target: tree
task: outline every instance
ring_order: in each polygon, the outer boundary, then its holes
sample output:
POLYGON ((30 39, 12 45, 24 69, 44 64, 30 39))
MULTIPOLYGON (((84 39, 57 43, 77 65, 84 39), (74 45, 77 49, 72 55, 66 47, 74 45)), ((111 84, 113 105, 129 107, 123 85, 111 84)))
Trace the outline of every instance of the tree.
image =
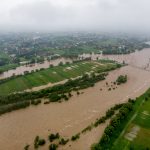
POLYGON ((105 133, 104 133, 100 141, 101 144, 104 145, 102 144, 106 144, 110 141, 110 137, 105 133))
POLYGON ((59 145, 53 144, 52 143, 49 147, 49 150, 56 150, 58 146, 59 145))
POLYGON ((108 135, 111 136, 112 135, 114 131, 114 127, 112 126, 107 126, 104 132, 108 135))

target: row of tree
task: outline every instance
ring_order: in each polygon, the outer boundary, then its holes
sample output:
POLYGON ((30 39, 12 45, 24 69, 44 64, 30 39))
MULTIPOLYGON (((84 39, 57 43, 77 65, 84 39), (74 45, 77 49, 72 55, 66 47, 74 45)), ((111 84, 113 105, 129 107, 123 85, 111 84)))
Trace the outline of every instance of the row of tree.
POLYGON ((42 102, 41 101, 37 99, 44 98, 49 98, 49 101, 52 102, 57 102, 61 100, 70 100, 68 99, 72 96, 71 91, 77 91, 78 93, 78 90, 87 88, 93 86, 94 86, 95 83, 99 81, 104 80, 107 73, 103 73, 101 74, 92 76, 85 74, 87 75, 83 75, 83 77, 73 80, 69 80, 69 81, 63 84, 57 85, 40 91, 32 92, 27 92, 11 94, 6 96, 0 96, 0 110, 1 114, 5 112, 8 112, 11 110, 15 110, 13 106, 17 106, 17 109, 22 108, 21 102, 28 104, 26 107, 30 105, 30 103, 31 101, 31 104, 36 105, 42 102), (8 108, 9 108, 8 111, 6 111, 7 109, 8 108))
POLYGON ((101 139, 100 139, 99 143, 94 145, 92 148, 92 150, 104 150, 108 149, 112 146, 114 139, 116 139, 118 136, 123 127, 122 125, 127 119, 129 115, 133 110, 135 102, 134 100, 129 99, 129 101, 127 103, 123 104, 121 108, 120 108, 118 113, 111 119, 109 124, 105 129, 101 139))
POLYGON ((53 86, 53 87, 48 88, 38 91, 33 92, 29 92, 15 93, 8 95, 4 96, 0 96, 0 110, 1 114, 4 113, 9 112, 13 110, 16 110, 16 106, 18 110, 22 108, 22 106, 21 102, 28 102, 26 106, 27 108, 30 104, 37 105, 42 101, 38 99, 44 98, 48 98, 49 100, 49 102, 44 103, 47 104, 50 102, 58 102, 63 100, 67 101, 72 96, 71 92, 73 91, 77 91, 77 94, 81 94, 79 92, 79 90, 88 88, 89 87, 93 87, 95 84, 97 82, 106 79, 104 78, 108 75, 107 71, 113 70, 116 68, 120 67, 120 64, 118 67, 116 64, 116 66, 109 68, 103 69, 104 73, 101 73, 102 71, 97 72, 95 75, 95 73, 89 74, 91 75, 85 74, 81 77, 74 80, 69 79, 66 83, 53 86))

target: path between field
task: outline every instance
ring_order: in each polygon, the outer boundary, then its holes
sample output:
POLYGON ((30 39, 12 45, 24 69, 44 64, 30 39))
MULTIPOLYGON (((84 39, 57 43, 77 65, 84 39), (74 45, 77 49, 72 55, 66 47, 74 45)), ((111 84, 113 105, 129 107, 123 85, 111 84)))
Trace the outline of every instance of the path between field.
POLYGON ((37 91, 51 87, 57 85, 66 83, 68 80, 69 79, 66 79, 59 82, 53 83, 51 83, 51 82, 45 85, 34 87, 33 88, 24 90, 23 92, 28 92, 37 91))
MULTIPOLYGON (((53 83, 49 83, 45 85, 34 87, 33 88, 24 90, 23 92, 26 92, 37 91, 51 87, 57 85, 66 83, 69 79, 64 79, 66 80, 63 80, 59 82, 53 83)), ((69 78, 73 80, 74 80, 79 78, 83 76, 78 76, 74 78, 69 78)))
MULTIPOLYGON (((28 89, 25 90, 20 93, 24 92, 28 92, 37 91, 51 87, 57 85, 66 83, 69 79, 66 79, 59 82, 53 83, 51 83, 51 82, 45 85, 43 85, 35 87, 28 89)), ((78 76, 74 78, 69 78, 73 80, 74 80, 79 78, 83 76, 78 76)), ((104 65, 99 63, 97 63, 99 62, 95 62, 93 63, 100 65, 104 65)), ((127 65, 132 67, 135 68, 137 68, 130 65, 127 65)), ((136 91, 141 90, 139 89, 143 87, 141 87, 136 91)), ((145 81, 145 85, 146 83, 147 82, 149 81, 145 81)), ((140 68, 137 69, 142 70, 140 68)), ((148 70, 143 70, 146 71, 148 70)), ((112 72, 111 70, 110 72, 112 72)), ((145 86, 144 84, 143 86, 145 86)), ((134 92, 136 92, 135 90, 134 92)))
MULTIPOLYGON (((59 82, 53 83, 51 83, 51 82, 45 85, 43 85, 31 88, 32 89, 27 89, 22 92, 28 92, 37 91, 51 87, 57 85, 66 83, 69 79, 66 79, 59 82)), ((83 76, 81 75, 79 76, 78 76, 74 78, 69 78, 73 80, 74 80, 79 78, 83 76)), ((95 64, 100 65, 104 65, 104 64, 97 62, 94 61, 95 64)), ((86 73, 88 73, 87 71, 86 73)), ((111 71, 110 70, 110 72, 111 72, 111 71)), ((19 91, 19 93, 20 93, 20 92, 19 91)))

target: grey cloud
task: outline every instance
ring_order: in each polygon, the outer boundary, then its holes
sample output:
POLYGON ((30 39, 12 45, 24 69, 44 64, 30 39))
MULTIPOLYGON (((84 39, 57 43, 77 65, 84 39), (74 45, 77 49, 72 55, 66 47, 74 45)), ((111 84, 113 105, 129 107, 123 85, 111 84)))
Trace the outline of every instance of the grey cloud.
MULTIPOLYGON (((16 6, 13 5, 9 11, 5 12, 5 18, 2 17, 2 10, 0 13, 1 18, 0 25, 2 29, 2 24, 6 26, 4 27, 8 30, 11 26, 11 29, 30 30, 87 30, 112 31, 141 31, 150 32, 149 25, 150 27, 149 15, 150 17, 150 10, 149 8, 150 4, 150 0, 61 0, 61 4, 59 0, 36 0, 24 1, 20 4, 16 2, 16 6)), ((10 3, 11 5, 11 0, 10 3)))

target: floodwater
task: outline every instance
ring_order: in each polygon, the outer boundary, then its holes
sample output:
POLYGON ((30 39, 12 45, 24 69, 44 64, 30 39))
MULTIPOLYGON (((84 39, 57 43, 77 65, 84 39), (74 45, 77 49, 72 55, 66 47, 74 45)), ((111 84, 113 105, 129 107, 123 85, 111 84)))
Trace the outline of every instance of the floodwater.
POLYGON ((121 63, 125 62, 126 63, 130 65, 131 66, 147 70, 150 70, 150 49, 145 49, 141 51, 137 51, 134 53, 123 55, 103 55, 102 58, 107 59, 109 59, 117 61, 121 63))
MULTIPOLYGON (((149 59, 150 55, 150 49, 145 49, 142 51, 134 53, 134 57, 127 57, 126 60, 134 63, 132 64, 110 72, 105 81, 98 82, 94 87, 82 90, 84 93, 77 96, 75 92, 74 95, 69 101, 60 103, 53 103, 46 105, 42 104, 38 106, 32 106, 26 109, 24 109, 5 114, 0 117, 0 145, 2 150, 21 150, 27 143, 31 145, 30 149, 33 150, 34 137, 38 135, 46 139, 49 133, 54 133, 58 132, 64 137, 70 137, 75 134, 79 132, 84 128, 96 120, 96 119, 105 114, 106 110, 113 105, 117 103, 125 102, 128 98, 134 98, 140 95, 147 90, 150 86, 150 72, 142 67, 141 66, 148 64, 149 59), (124 84, 117 86, 117 88, 111 82, 114 82, 118 76, 118 75, 127 74, 128 76, 128 82, 124 84), (108 91, 109 86, 117 89, 109 91, 108 91), (107 88, 106 81, 110 84, 107 88), (137 60, 133 62, 131 59, 137 60), (99 90, 102 88, 102 91, 99 90)), ((75 142, 70 142, 65 146, 58 147, 61 150, 89 150, 91 145, 99 140, 107 123, 106 123, 81 136, 79 140, 75 142)), ((39 149, 48 150, 49 143, 39 149)), ((120 59, 122 62, 123 60, 121 57, 120 59)))
POLYGON ((0 79, 2 79, 10 77, 14 75, 23 75, 25 71, 31 72, 32 70, 36 71, 34 70, 40 70, 42 68, 48 68, 51 66, 49 65, 58 66, 61 61, 64 65, 66 62, 72 63, 72 60, 68 58, 60 57, 62 58, 54 59, 56 60, 47 61, 47 60, 42 63, 37 63, 29 65, 26 65, 20 66, 15 69, 10 70, 5 72, 1 74, 0 75, 0 79))

